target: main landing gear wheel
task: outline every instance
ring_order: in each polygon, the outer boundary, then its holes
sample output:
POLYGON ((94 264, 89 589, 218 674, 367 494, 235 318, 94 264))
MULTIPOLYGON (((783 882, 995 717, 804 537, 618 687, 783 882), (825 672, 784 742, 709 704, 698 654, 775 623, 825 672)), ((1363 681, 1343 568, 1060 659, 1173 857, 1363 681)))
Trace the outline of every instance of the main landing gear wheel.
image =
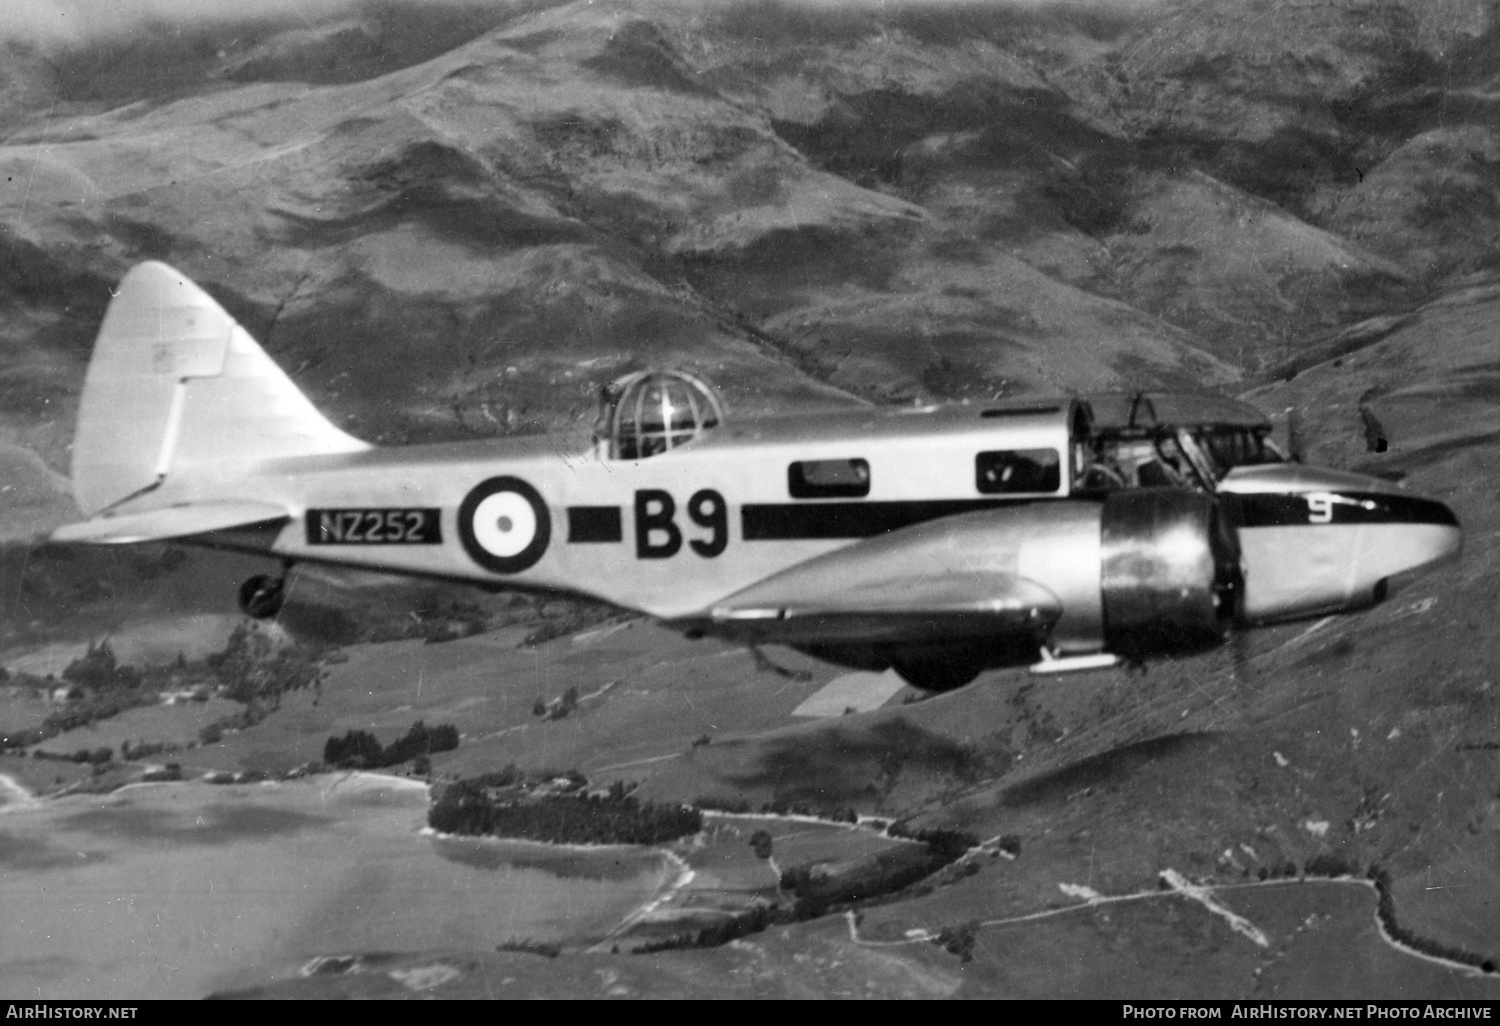
POLYGON ((982 667, 961 659, 950 659, 924 658, 920 659, 902 659, 892 660, 892 667, 910 685, 921 690, 932 692, 951 691, 971 683, 981 672, 982 667))
POLYGON ((285 599, 285 577, 272 577, 268 575, 256 575, 245 581, 241 586, 238 593, 238 605, 245 614, 256 619, 266 619, 276 616, 281 609, 285 599))

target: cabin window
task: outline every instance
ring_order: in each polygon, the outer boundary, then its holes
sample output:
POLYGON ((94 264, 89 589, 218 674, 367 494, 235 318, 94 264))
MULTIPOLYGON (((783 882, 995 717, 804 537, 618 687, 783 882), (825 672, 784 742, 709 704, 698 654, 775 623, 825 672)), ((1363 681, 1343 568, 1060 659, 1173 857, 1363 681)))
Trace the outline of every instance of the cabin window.
POLYGON ((1061 481, 1060 455, 1056 449, 1024 449, 980 452, 976 457, 976 485, 979 492, 985 494, 1028 493, 1052 493, 1059 489, 1061 481))
POLYGON ((870 471, 868 462, 860 458, 816 460, 794 462, 788 468, 788 487, 793 498, 843 498, 868 496, 870 488, 870 471))

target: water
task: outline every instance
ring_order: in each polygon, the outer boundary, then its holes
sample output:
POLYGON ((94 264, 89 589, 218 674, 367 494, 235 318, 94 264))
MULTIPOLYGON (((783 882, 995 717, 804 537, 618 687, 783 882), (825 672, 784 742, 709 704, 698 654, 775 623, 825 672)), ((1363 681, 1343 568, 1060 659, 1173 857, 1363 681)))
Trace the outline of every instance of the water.
POLYGON ((662 855, 635 849, 551 853, 543 846, 468 840, 444 841, 422 834, 427 804, 425 789, 386 779, 341 776, 274 785, 223 787, 190 783, 128 788, 108 796, 75 796, 9 812, 0 830, 0 993, 13 998, 90 997, 191 997, 292 975, 315 957, 371 951, 404 952, 454 948, 489 950, 509 940, 586 944, 601 937, 669 880, 662 855))

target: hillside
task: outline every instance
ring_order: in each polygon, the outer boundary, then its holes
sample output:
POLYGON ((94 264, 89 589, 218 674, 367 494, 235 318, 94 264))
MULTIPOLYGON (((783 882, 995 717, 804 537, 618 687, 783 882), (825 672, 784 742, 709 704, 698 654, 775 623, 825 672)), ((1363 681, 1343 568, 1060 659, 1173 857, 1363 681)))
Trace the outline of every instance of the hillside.
MULTIPOLYGON (((566 955, 491 936, 471 909, 450 951, 440 921, 420 918, 392 956, 368 910, 346 974, 267 960, 218 984, 254 994, 485 996, 496 992, 786 995, 1493 996, 1500 833, 1493 764, 1500 742, 1494 610, 1500 422, 1500 3, 1495 0, 1034 0, 849 0, 331 0, 245 19, 224 12, 111 18, 67 35, 16 26, 0 46, 0 666, 54 673, 105 634, 128 662, 211 655, 234 627, 232 594, 252 560, 153 547, 83 552, 38 542, 75 514, 65 475, 82 371, 113 284, 137 260, 169 260, 216 296, 342 428, 378 444, 549 431, 587 438, 601 385, 642 366, 680 366, 717 383, 731 415, 851 403, 903 404, 1133 388, 1194 388, 1247 397, 1308 462, 1398 479, 1451 505, 1466 528, 1464 557, 1365 614, 1252 632, 1207 657, 1045 680, 1005 670, 935 699, 904 691, 829 720, 798 712, 837 672, 783 651, 762 659, 565 603, 326 571, 302 571, 283 624, 290 635, 338 647, 320 678, 258 721, 197 743, 220 706, 142 708, 58 735, 54 762, 4 755, 0 770, 45 790, 89 782, 91 769, 59 761, 99 736, 182 743, 188 775, 296 772, 335 734, 453 722, 464 740, 431 760, 433 776, 580 770, 592 784, 639 783, 642 800, 862 814, 989 841, 960 871, 901 895, 705 950, 607 954, 608 916, 592 909, 587 944, 538 911, 566 955), (1263 932, 1264 946, 1171 880, 1208 888, 1263 932), (1392 920, 1425 948, 1464 956, 1456 963, 1421 961, 1380 934, 1392 920)), ((174 865, 192 866, 193 832, 162 793, 119 792, 101 815, 65 818, 82 852, 115 843, 112 822, 173 822, 174 865)), ((329 907, 401 908, 413 895, 354 862, 318 877, 329 907)), ((229 786, 194 802, 304 829, 314 797, 229 786)), ((247 950, 337 953, 329 926, 266 915, 245 933, 247 950)), ((0 867, 64 873, 74 855, 17 833, 0 836, 0 867)), ((371 825, 355 800, 332 821, 362 837, 397 829, 410 794, 371 825)), ((41 719, 51 706, 0 681, 0 714, 41 719)), ((131 859, 98 859, 112 886, 156 856, 130 831, 131 859)), ((722 883, 701 861, 684 907, 722 883)), ((732 843, 762 892, 781 883, 732 843)), ((414 867, 432 852, 380 833, 414 867)), ((655 894, 655 868, 629 885, 655 894)))
POLYGON ((1239 4, 834 6, 725 0, 718 3, 369 4, 327 8, 305 21, 155 23, 71 41, 9 40, 0 191, 0 287, 6 464, 32 513, 8 518, 12 538, 67 517, 59 481, 35 462, 62 471, 77 380, 110 285, 135 260, 163 257, 206 284, 346 427, 379 442, 586 426, 597 385, 639 365, 676 363, 708 374, 740 411, 855 400, 884 402, 1160 384, 1223 387, 1286 361, 1320 333, 1415 302, 1455 275, 1489 267, 1495 204, 1493 70, 1483 56, 1491 28, 1484 4, 1277 4, 1271 17, 1239 4))

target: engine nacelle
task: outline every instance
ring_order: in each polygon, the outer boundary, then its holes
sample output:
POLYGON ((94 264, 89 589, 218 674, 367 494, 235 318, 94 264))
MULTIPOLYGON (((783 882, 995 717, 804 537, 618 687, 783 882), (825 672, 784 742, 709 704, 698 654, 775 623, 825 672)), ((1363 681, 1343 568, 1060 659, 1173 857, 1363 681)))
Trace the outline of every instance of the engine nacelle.
POLYGON ((1234 621, 1243 589, 1239 544, 1234 531, 1213 496, 1176 489, 1140 489, 1111 492, 1102 509, 1100 581, 1105 648, 1129 658, 1206 648, 1222 643, 1234 621))
POLYGON ((831 661, 874 670, 890 664, 919 686, 940 689, 968 681, 984 667, 1035 660, 1039 645, 1052 657, 1085 657, 1105 651, 1130 658, 1187 653, 1221 644, 1236 617, 1242 586, 1239 552, 1232 520, 1216 497, 1176 488, 1115 491, 1103 499, 1025 503, 940 518, 882 534, 808 560, 724 600, 696 629, 757 643, 776 642, 801 647, 831 661))

